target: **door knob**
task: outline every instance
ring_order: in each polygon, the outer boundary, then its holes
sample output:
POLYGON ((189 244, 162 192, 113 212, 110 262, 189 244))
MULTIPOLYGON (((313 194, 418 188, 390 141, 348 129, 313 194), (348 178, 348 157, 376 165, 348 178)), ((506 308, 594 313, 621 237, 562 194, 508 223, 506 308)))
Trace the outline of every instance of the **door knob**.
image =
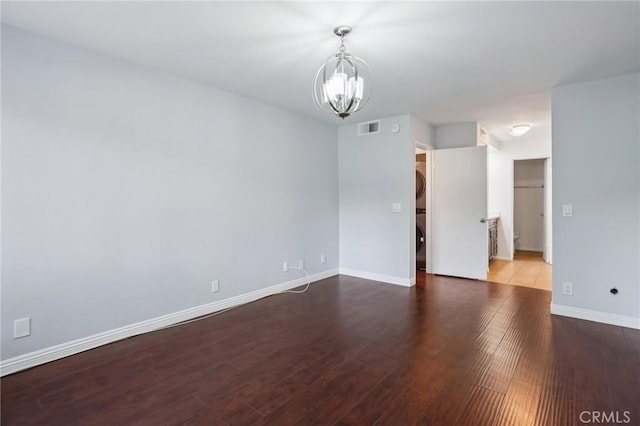
POLYGON ((480 221, 481 223, 485 223, 486 221, 486 219, 485 218, 481 218, 480 221))

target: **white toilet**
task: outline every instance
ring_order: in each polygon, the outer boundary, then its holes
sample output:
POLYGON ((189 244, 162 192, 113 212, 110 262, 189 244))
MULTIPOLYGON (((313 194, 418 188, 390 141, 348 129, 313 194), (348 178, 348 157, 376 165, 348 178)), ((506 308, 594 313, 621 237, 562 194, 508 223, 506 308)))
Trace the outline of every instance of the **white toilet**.
POLYGON ((520 238, 520 233, 518 232, 514 232, 513 237, 514 245, 514 249, 517 249, 518 247, 517 242, 520 238))

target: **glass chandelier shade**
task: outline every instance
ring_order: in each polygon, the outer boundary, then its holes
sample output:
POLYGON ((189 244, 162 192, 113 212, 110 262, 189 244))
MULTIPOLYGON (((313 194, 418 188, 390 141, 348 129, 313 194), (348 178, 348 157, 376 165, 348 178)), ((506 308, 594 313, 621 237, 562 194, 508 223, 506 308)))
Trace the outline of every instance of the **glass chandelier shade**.
POLYGON ((334 29, 334 33, 341 37, 341 45, 338 52, 325 63, 317 72, 314 81, 314 100, 317 106, 324 111, 332 113, 343 119, 363 108, 371 96, 372 78, 371 71, 365 61, 347 52, 344 43, 344 37, 351 32, 351 27, 341 26, 334 29))

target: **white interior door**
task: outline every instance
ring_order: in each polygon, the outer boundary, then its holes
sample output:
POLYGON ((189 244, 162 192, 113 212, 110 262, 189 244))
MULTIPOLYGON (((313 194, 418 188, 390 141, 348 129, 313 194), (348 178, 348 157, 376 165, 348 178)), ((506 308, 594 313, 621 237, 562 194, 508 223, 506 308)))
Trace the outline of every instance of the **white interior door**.
POLYGON ((433 272, 437 274, 485 280, 488 264, 488 232, 486 220, 487 210, 487 161, 486 146, 437 150, 433 151, 433 183, 432 228, 433 272))

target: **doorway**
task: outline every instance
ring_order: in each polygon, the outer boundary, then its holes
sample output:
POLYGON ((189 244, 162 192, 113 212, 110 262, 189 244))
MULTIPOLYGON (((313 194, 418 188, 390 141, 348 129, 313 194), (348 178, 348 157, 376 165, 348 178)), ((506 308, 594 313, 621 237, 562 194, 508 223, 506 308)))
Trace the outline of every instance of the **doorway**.
POLYGON ((513 241, 512 261, 500 259, 493 260, 490 265, 489 280, 504 283, 552 291, 552 268, 550 264, 551 254, 551 224, 550 159, 537 159, 513 160, 513 191, 512 195, 513 241))
POLYGON ((514 223, 514 252, 522 251, 539 253, 542 259, 544 250, 544 173, 545 159, 534 159, 530 160, 514 160, 514 182, 513 193, 514 207, 513 211, 514 223))
POLYGON ((414 154, 415 162, 415 271, 431 273, 431 195, 432 191, 431 172, 431 148, 416 141, 414 154))
MULTIPOLYGON (((425 190, 426 213, 424 234, 425 244, 421 248, 418 226, 421 220, 412 213, 411 226, 411 268, 418 271, 417 276, 422 272, 417 260, 416 249, 423 248, 426 252, 425 273, 483 280, 487 278, 488 249, 487 210, 487 146, 475 146, 434 150, 416 142, 412 153, 413 157, 414 172, 417 177, 414 183, 422 181, 414 167, 426 159, 425 190)), ((416 186, 416 199, 412 206, 419 215, 421 187, 416 186)))

